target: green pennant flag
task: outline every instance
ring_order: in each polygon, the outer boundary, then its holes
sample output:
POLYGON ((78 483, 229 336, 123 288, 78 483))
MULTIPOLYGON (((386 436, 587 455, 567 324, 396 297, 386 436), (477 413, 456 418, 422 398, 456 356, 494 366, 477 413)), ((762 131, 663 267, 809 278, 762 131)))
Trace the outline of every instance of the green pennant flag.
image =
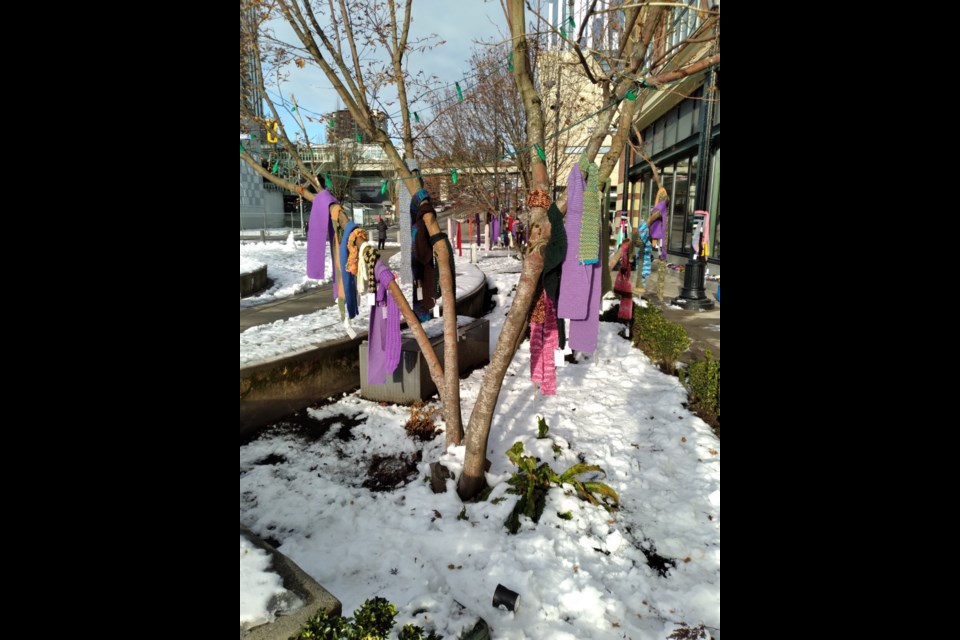
POLYGON ((463 102, 463 95, 459 82, 455 82, 455 85, 458 96, 460 102, 463 102))
POLYGON ((324 174, 325 186, 326 189, 330 189, 332 187, 332 183, 330 179, 328 174, 324 174))
POLYGON ((356 135, 356 140, 359 144, 362 140, 361 139, 361 134, 358 132, 356 135))
POLYGON ((245 149, 241 142, 240 147, 240 152, 242 155, 245 151, 245 149))
POLYGON ((418 112, 414 112, 414 116, 415 120, 416 123, 420 123, 420 118, 418 112))
POLYGON ((381 185, 381 195, 383 195, 386 193, 388 184, 387 185, 387 181, 384 180, 381 185))
POLYGON ((562 37, 565 38, 567 37, 566 31, 564 26, 561 26, 559 30, 562 37))
POLYGON ((513 61, 513 53, 511 52, 508 57, 508 70, 512 71, 514 70, 513 61))
POLYGON ((535 148, 537 154, 544 163, 546 160, 546 156, 544 151, 540 145, 536 143, 535 148))
POLYGON ((574 19, 571 15, 568 19, 569 24, 571 31, 575 29, 575 23, 574 19))
POLYGON ((626 98, 630 101, 635 101, 637 96, 633 89, 630 89, 626 94, 626 98))
POLYGON ((276 161, 272 169, 272 173, 275 174, 277 174, 279 166, 279 161, 276 161))
POLYGON ((451 179, 453 184, 456 184, 458 180, 458 174, 456 169, 453 169, 451 173, 451 179))

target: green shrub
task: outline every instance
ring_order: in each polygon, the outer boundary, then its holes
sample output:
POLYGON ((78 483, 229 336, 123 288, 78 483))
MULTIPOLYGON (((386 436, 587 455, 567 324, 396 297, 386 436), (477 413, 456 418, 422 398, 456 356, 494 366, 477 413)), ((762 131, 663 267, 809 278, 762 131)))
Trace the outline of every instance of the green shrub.
POLYGON ((635 305, 634 309, 632 333, 634 345, 647 353, 647 348, 645 348, 645 336, 652 334, 653 328, 660 323, 664 322, 662 312, 659 307, 652 305, 645 306, 635 305))
POLYGON ((399 634, 399 640, 442 640, 441 636, 432 631, 427 635, 423 635, 423 630, 421 627, 407 623, 401 630, 399 634))
MULTIPOLYGON (((377 597, 368 600, 355 611, 352 619, 341 616, 331 616, 324 610, 319 610, 301 629, 298 635, 290 640, 386 640, 395 623, 396 607, 384 598, 377 597)), ((399 640, 442 640, 433 630, 426 636, 421 627, 409 624, 403 627, 399 634, 399 640)))
POLYGON ((664 319, 661 310, 653 305, 641 308, 634 315, 633 336, 634 346, 638 347, 655 362, 659 363, 660 369, 669 375, 674 373, 677 359, 690 346, 690 340, 685 328, 680 325, 664 319))
POLYGON ((692 407, 708 422, 712 422, 711 418, 715 418, 719 423, 720 413, 720 361, 714 359, 711 350, 706 350, 705 360, 696 362, 688 366, 685 371, 681 373, 681 381, 687 389, 692 407))
POLYGON ((521 513, 538 523, 543 511, 547 492, 552 485, 571 484, 576 490, 579 497, 593 504, 602 506, 608 510, 616 509, 619 505, 619 497, 613 489, 604 483, 593 481, 581 481, 575 476, 592 471, 604 471, 597 465, 575 464, 558 476, 546 463, 539 463, 539 458, 523 455, 523 442, 516 442, 506 454, 519 470, 506 482, 514 488, 507 490, 520 496, 513 509, 504 524, 511 533, 516 533, 520 527, 519 517, 521 513))
POLYGON ((689 346, 691 341, 685 329, 682 325, 665 320, 656 327, 652 337, 654 356, 659 362, 661 370, 669 374, 674 374, 676 367, 676 361, 689 346))

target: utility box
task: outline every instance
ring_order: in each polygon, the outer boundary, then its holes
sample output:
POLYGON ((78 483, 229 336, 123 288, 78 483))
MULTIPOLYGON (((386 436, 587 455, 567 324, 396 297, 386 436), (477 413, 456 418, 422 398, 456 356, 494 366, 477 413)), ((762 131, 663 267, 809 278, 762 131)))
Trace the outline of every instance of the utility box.
MULTIPOLYGON (((360 365, 360 395, 370 400, 404 404, 409 404, 419 400, 424 401, 431 397, 437 390, 419 346, 414 337, 402 338, 400 362, 392 375, 388 376, 385 384, 377 385, 367 384, 367 340, 363 341, 359 347, 360 365)), ((458 328, 458 357, 460 375, 489 362, 489 321, 483 317, 458 328)), ((430 340, 438 359, 443 363, 444 343, 442 334, 430 340)))

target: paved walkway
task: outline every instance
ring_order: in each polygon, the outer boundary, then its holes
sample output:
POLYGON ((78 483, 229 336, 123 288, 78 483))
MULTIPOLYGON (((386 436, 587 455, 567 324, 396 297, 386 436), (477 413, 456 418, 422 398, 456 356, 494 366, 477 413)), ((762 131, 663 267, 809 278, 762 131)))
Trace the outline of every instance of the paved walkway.
MULTIPOLYGON (((335 305, 332 290, 332 282, 311 290, 273 302, 240 309, 240 333, 254 326, 271 323, 283 319, 315 312, 320 309, 335 305)), ((390 257, 399 252, 399 247, 386 247, 381 253, 381 260, 386 263, 390 257)))
MULTIPOLYGON (((707 281, 705 287, 707 296, 716 303, 713 310, 707 311, 688 311, 667 306, 663 308, 665 319, 684 325, 692 341, 691 348, 680 359, 685 362, 702 359, 706 349, 710 349, 716 358, 720 359, 720 304, 715 297, 718 283, 707 281)), ((310 291, 277 301, 240 310, 240 332, 254 326, 309 313, 334 305, 331 283, 310 291)), ((683 273, 667 269, 664 291, 664 297, 668 303, 679 294, 683 284, 683 273)), ((656 292, 657 273, 655 269, 648 282, 647 291, 642 297, 652 303, 659 304, 656 292)), ((386 247, 382 255, 385 261, 399 251, 399 247, 386 247)), ((391 236, 395 231, 396 227, 391 227, 391 236)), ((448 216, 440 214, 441 221, 448 216)), ((447 224, 443 220, 442 229, 447 224)), ((464 255, 469 255, 465 247, 464 255)))

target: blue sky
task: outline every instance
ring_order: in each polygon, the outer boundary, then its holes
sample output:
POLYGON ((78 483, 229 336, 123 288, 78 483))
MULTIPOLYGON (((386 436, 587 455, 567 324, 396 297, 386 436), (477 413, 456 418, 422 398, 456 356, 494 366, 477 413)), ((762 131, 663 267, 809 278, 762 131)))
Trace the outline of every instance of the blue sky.
MULTIPOLYGON (((413 4, 410 41, 435 33, 445 44, 426 52, 411 52, 406 58, 409 70, 414 73, 422 71, 427 75, 434 75, 448 85, 461 80, 472 72, 468 61, 474 48, 481 42, 500 42, 508 37, 508 29, 499 0, 415 0, 413 4)), ((309 112, 326 113, 340 108, 337 94, 320 70, 308 64, 303 70, 290 65, 288 78, 279 88, 284 98, 289 99, 291 93, 295 95, 299 105, 309 112)), ((305 122, 312 141, 323 141, 325 124, 305 122)), ((287 115, 283 119, 290 135, 298 129, 287 115)), ((387 111, 394 114, 399 111, 395 100, 386 100, 387 111)), ((268 77, 267 89, 275 98, 278 91, 276 84, 271 85, 268 77)))

